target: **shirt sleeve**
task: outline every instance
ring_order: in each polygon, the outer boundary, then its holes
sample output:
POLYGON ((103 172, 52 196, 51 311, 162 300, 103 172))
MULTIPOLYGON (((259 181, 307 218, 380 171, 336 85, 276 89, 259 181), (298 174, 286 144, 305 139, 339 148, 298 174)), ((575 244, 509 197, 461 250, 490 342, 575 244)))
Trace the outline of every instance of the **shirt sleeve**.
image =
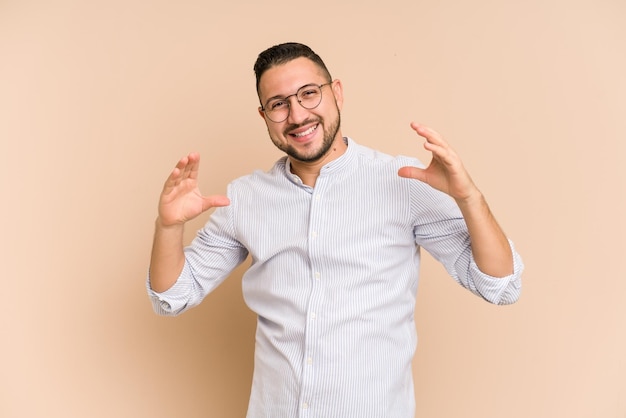
POLYGON ((194 288, 193 277, 189 265, 186 261, 184 267, 179 277, 173 286, 164 292, 157 292, 152 289, 150 285, 150 279, 149 272, 146 283, 148 295, 152 304, 155 313, 165 316, 175 316, 196 305, 200 302, 203 297, 197 294, 194 288))
POLYGON ((414 232, 416 243, 422 247, 444 266, 452 278, 462 286, 489 302, 495 304, 504 305, 516 302, 519 298, 521 291, 521 277, 524 267, 522 259, 515 249, 513 242, 509 239, 509 243, 513 257, 513 273, 507 277, 497 278, 483 273, 476 264, 471 249, 469 233, 461 212, 450 197, 421 183, 413 189, 412 198, 415 219, 414 224, 414 232))
POLYGON ((519 299, 521 292, 521 277, 524 265, 520 255, 516 251, 513 242, 509 239, 509 243, 513 257, 513 274, 500 278, 498 278, 488 275, 480 271, 473 258, 470 264, 469 281, 473 287, 473 291, 488 301, 495 304, 502 305, 512 304, 519 299))
POLYGON ((191 244, 184 249, 185 255, 185 262, 182 272, 173 286, 164 292, 156 292, 151 289, 149 273, 146 282, 147 291, 154 310, 157 314, 169 316, 177 315, 197 305, 212 291, 216 288, 229 276, 231 272, 245 260, 248 254, 247 249, 237 240, 233 221, 236 204, 236 199, 228 193, 232 203, 228 206, 217 208, 212 214, 205 226, 199 230, 191 244))

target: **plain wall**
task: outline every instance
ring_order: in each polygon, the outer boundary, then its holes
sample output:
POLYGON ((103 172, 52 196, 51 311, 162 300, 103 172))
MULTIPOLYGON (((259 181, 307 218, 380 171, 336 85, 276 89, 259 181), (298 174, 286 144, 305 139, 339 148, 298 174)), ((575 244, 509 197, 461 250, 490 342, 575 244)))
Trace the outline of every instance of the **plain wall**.
MULTIPOLYGON (((278 156, 258 115, 252 66, 259 51, 277 43, 294 40, 307 43, 324 58, 333 76, 344 81, 343 134, 384 152, 429 158, 409 124, 414 119, 438 129, 460 154, 508 235, 513 239, 526 264, 521 301, 505 308, 489 305, 455 284, 431 258, 425 257, 416 312, 419 342, 414 365, 418 417, 517 417, 626 418, 626 289, 625 258, 626 4, 622 0, 438 1, 343 2, 322 0, 314 3, 115 0, 5 1, 0 2, 0 76, 1 294, 0 417, 244 417, 250 390, 256 320, 241 297, 242 266, 199 307, 175 319, 154 315, 144 289, 158 196, 166 176, 180 157, 194 150, 202 154, 201 187, 206 194, 223 194, 228 181, 257 168, 269 169, 278 156)), ((187 242, 207 219, 207 213, 187 228, 187 242)))

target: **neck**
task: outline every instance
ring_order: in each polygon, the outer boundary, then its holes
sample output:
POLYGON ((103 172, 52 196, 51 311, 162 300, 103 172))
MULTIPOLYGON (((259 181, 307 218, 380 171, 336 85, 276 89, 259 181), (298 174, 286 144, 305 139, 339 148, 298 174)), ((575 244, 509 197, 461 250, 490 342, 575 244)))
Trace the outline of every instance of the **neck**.
POLYGON ((347 145, 344 141, 342 136, 338 135, 332 146, 326 154, 318 160, 310 162, 305 162, 289 157, 291 169, 292 173, 297 175, 306 186, 314 187, 317 179, 323 166, 338 158, 345 153, 347 149, 347 145))

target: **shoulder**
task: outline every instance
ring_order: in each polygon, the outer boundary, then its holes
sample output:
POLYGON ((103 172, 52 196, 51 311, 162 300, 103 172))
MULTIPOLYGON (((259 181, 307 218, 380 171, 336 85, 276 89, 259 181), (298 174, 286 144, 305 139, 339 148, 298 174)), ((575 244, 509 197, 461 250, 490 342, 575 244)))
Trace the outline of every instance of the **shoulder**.
POLYGON ((403 195, 410 201, 412 206, 426 207, 430 205, 448 205, 441 203, 450 200, 448 196, 423 182, 411 179, 403 178, 398 175, 399 168, 406 166, 412 166, 422 168, 426 166, 416 157, 404 155, 392 155, 351 141, 350 144, 358 162, 356 172, 360 181, 365 183, 371 187, 376 187, 379 194, 403 195))
POLYGON ((259 169, 235 179, 230 182, 228 186, 229 194, 234 193, 243 193, 247 194, 262 193, 268 188, 280 187, 280 185, 285 179, 285 175, 286 157, 282 157, 276 161, 272 167, 268 170, 259 169))
POLYGON ((361 163, 367 165, 374 167, 378 166, 380 167, 397 168, 409 165, 423 167, 423 163, 417 158, 404 155, 394 155, 363 145, 359 144, 352 139, 348 137, 349 146, 353 147, 353 151, 361 163))

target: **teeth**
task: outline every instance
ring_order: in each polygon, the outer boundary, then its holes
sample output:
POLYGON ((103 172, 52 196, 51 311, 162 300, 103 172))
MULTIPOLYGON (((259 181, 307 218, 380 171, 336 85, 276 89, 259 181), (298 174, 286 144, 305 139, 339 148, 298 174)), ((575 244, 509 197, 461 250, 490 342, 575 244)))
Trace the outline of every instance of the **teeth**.
POLYGON ((303 132, 296 134, 293 135, 297 137, 302 137, 307 135, 313 132, 317 127, 317 125, 315 125, 313 126, 307 130, 303 132))

